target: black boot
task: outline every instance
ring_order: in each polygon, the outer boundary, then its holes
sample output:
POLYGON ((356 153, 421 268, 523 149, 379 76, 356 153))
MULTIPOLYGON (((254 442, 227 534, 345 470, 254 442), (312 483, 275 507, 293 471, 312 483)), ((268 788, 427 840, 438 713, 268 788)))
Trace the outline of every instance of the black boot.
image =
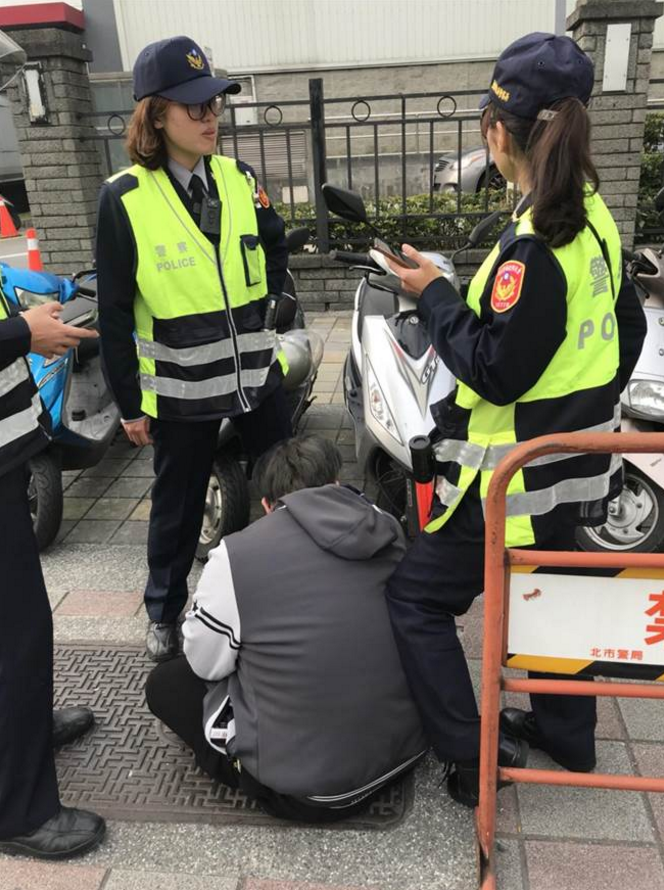
POLYGON ((75 740, 88 731, 94 724, 94 714, 90 709, 83 707, 73 707, 53 711, 53 747, 58 748, 75 740))
POLYGON ((148 628, 146 639, 146 645, 147 653, 150 659, 155 662, 162 662, 173 658, 178 654, 179 650, 178 626, 176 622, 168 623, 162 623, 150 621, 148 628))
MULTIPOLYGON (((448 779, 448 792, 455 801, 469 807, 477 807, 479 800, 479 759, 455 763, 455 769, 448 779)), ((498 761, 499 766, 521 768, 525 766, 528 758, 528 743, 501 735, 499 740, 498 761)), ((498 782, 498 789, 504 787, 511 783, 505 782, 498 782)))
POLYGON ((528 743, 530 747, 541 750, 548 754, 554 761, 567 770, 577 772, 590 772, 596 767, 596 760, 594 756, 586 761, 574 760, 552 749, 540 733, 533 712, 526 711, 515 708, 506 708, 501 711, 500 722, 500 732, 528 743))
POLYGON ((92 812, 65 807, 61 807, 58 813, 35 830, 27 834, 0 841, 0 853, 11 855, 22 855, 51 860, 64 859, 83 854, 97 845, 104 836, 106 827, 105 822, 101 817, 92 812))

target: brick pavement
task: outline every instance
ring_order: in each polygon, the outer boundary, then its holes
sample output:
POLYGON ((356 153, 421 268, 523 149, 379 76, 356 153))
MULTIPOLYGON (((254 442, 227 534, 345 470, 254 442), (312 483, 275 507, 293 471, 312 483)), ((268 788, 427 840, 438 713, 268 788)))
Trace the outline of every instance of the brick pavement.
MULTIPOLYGON (((418 769, 415 800, 411 814, 395 830, 372 832, 337 832, 321 829, 149 824, 110 822, 108 839, 100 850, 80 862, 54 866, 0 857, 0 890, 200 890, 398 890, 471 890, 476 886, 472 815, 449 800, 440 785, 438 765, 431 758, 418 769)), ((133 450, 120 437, 100 466, 79 474, 66 474, 65 519, 58 541, 42 559, 53 607, 56 641, 141 643, 145 626, 142 599, 151 472, 150 449, 133 450)), ((628 885, 640 890, 664 890, 664 795, 526 787, 504 789, 499 796, 499 865, 502 890, 618 890, 628 885)), ((599 769, 639 774, 664 773, 664 703, 599 700, 599 769)), ((361 484, 354 458, 352 429, 342 405, 342 364, 349 338, 350 316, 346 313, 331 313, 310 319, 327 343, 316 393, 318 397, 303 426, 336 440, 344 454, 343 479, 361 484)), ((476 689, 479 683, 481 644, 481 602, 458 621, 476 689)), ((531 763, 551 767, 546 756, 534 752, 531 763)), ((201 569, 194 567, 192 585, 201 569)), ((524 700, 511 695, 512 704, 524 700)))

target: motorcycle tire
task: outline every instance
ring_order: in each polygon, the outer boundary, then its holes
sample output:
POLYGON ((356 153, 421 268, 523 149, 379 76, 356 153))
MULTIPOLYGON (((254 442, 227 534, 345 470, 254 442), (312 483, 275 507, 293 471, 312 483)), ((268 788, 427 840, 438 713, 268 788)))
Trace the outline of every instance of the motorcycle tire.
POLYGON ((579 549, 590 552, 661 552, 664 548, 664 491, 655 484, 638 468, 626 464, 624 484, 619 512, 608 516, 606 524, 596 527, 578 527, 576 536, 579 549))
POLYGON ((62 477, 60 467, 56 459, 48 452, 44 454, 38 454, 29 461, 28 497, 34 530, 39 550, 43 551, 55 540, 61 525, 63 513, 63 496, 62 477))
POLYGON ((245 527, 249 523, 250 507, 250 500, 248 482, 243 468, 235 458, 227 455, 219 455, 214 462, 206 496, 205 512, 196 555, 199 560, 206 561, 211 550, 219 545, 222 538, 245 527))

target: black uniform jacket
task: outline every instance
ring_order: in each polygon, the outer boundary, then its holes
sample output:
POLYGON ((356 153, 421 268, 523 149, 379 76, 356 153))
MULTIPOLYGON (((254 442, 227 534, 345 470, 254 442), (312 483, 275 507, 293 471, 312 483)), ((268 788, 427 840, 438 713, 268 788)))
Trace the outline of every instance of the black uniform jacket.
MULTIPOLYGON (((124 420, 135 420, 142 417, 140 388, 138 382, 138 360, 133 335, 135 323, 133 309, 136 287, 137 252, 132 230, 124 206, 112 183, 104 183, 100 193, 97 224, 96 256, 101 314, 102 348, 107 379, 124 420)), ((265 251, 268 293, 279 294, 283 291, 287 271, 288 253, 286 245, 284 221, 271 205, 256 207, 259 238, 265 251)), ((180 199, 193 217, 193 203, 180 183, 165 169, 180 199)), ((216 187, 206 160, 207 176, 211 196, 216 197, 216 187)), ((242 172, 247 171, 256 178, 252 168, 238 161, 238 166, 242 172)))

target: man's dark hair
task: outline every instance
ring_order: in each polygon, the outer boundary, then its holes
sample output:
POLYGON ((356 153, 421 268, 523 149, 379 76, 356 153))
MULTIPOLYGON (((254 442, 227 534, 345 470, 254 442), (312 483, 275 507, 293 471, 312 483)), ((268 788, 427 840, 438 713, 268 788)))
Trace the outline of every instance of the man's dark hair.
POLYGON ((312 434, 299 436, 278 443, 259 458, 253 470, 253 477, 261 498, 265 498, 271 506, 276 503, 280 498, 297 490, 323 486, 337 481, 342 464, 341 452, 331 440, 312 434))

